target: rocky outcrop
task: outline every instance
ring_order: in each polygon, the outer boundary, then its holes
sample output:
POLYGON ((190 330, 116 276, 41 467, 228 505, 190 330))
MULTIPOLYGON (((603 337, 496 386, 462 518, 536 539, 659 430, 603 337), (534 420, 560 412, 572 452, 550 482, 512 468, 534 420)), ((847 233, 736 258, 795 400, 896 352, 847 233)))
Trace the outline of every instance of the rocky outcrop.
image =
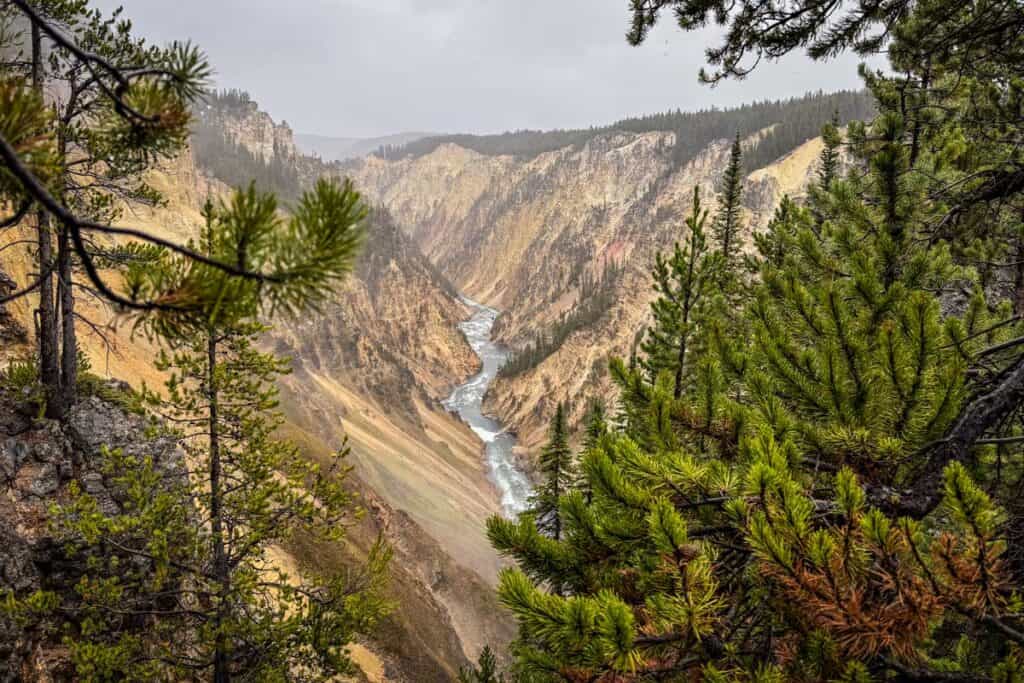
POLYGON ((286 122, 277 122, 266 112, 261 110, 255 101, 247 101, 228 113, 216 110, 208 106, 203 108, 200 112, 202 116, 215 118, 218 125, 222 127, 228 138, 246 148, 256 157, 269 161, 276 158, 283 160, 297 160, 300 156, 295 143, 293 131, 286 122))
MULTIPOLYGON (((21 598, 41 589, 69 591, 75 577, 84 572, 84 567, 68 560, 48 524, 50 507, 66 499, 72 482, 96 499, 104 513, 117 514, 123 498, 103 469, 103 446, 150 457, 165 476, 174 479, 184 478, 183 455, 172 437, 145 438, 147 421, 94 397, 86 397, 74 407, 66 423, 33 419, 31 407, 20 398, 0 391, 0 548, 0 594, 9 592, 21 598)), ((58 634, 41 634, 0 616, 0 681, 47 681, 72 680, 72 672, 58 634)))

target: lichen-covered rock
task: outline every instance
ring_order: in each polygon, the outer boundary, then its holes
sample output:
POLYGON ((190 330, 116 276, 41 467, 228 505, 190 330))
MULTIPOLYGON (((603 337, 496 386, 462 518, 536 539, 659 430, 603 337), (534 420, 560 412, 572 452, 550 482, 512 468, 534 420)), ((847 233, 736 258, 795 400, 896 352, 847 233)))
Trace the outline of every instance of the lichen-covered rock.
MULTIPOLYGON (((61 576, 79 575, 81 568, 69 564, 59 543, 53 538, 49 523, 49 506, 67 499, 69 485, 74 481, 97 500, 105 514, 117 514, 117 492, 103 473, 103 451, 107 448, 148 455, 171 476, 184 477, 183 456, 174 439, 166 436, 150 437, 148 421, 94 397, 84 398, 75 406, 65 424, 49 420, 32 421, 21 416, 12 397, 0 392, 0 548, 0 595, 11 592, 20 597, 59 582, 61 576)), ((51 681, 72 680, 65 648, 8 620, 0 612, 0 681, 51 681)))

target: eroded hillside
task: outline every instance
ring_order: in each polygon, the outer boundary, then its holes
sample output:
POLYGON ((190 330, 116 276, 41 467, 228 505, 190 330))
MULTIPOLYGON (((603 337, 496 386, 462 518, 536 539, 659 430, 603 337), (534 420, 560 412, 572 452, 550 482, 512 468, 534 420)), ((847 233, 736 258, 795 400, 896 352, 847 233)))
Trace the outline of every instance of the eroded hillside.
MULTIPOLYGON (((467 294, 504 310, 497 329, 503 341, 518 348, 561 327, 563 340, 532 368, 497 381, 489 394, 490 409, 519 432, 521 447, 530 452, 542 442, 556 403, 567 400, 573 419, 579 419, 590 395, 613 399, 605 372, 609 354, 628 354, 636 334, 646 326, 650 293, 648 270, 656 252, 683 238, 683 216, 690 210, 694 186, 711 205, 728 156, 728 139, 711 139, 680 166, 676 132, 635 132, 612 130, 593 135, 585 142, 530 156, 482 154, 447 142, 426 153, 389 160, 371 158, 349 167, 360 186, 390 209, 442 271, 467 294), (594 294, 594 285, 613 264, 617 273, 599 313, 574 322, 573 314, 594 294)), ((747 176, 744 191, 748 234, 764 226, 783 194, 800 195, 814 171, 821 140, 810 139, 747 176)), ((743 148, 755 158, 759 143, 772 133, 772 126, 748 134, 743 148)))
MULTIPOLYGON (((440 399, 475 370, 477 359, 456 326, 468 313, 446 280, 382 209, 372 212, 358 265, 333 302, 299 320, 277 320, 266 344, 293 358, 293 373, 282 381, 282 407, 289 420, 284 430, 312 457, 323 458, 348 439, 353 487, 362 497, 367 514, 353 527, 345 547, 309 548, 299 542, 282 561, 315 568, 358 562, 379 536, 396 549, 390 590, 398 608, 381 627, 380 634, 356 649, 369 680, 448 681, 488 642, 507 642, 513 634, 509 620, 499 607, 491 587, 499 561, 483 535, 484 520, 500 508, 484 471, 478 439, 456 418, 440 407, 440 399)), ((262 189, 277 190, 286 202, 318 175, 334 174, 334 169, 296 153, 290 130, 251 105, 202 112, 201 125, 216 133, 220 166, 204 163, 210 152, 200 141, 150 176, 149 182, 163 194, 165 202, 159 207, 127 206, 121 221, 182 242, 195 236, 202 223, 201 206, 206 199, 224 197, 230 190, 224 170, 254 178, 262 189)), ((98 302, 84 296, 78 309, 90 324, 79 336, 84 350, 99 374, 155 387, 164 379, 152 366, 153 346, 98 302)), ((32 268, 31 226, 4 232, 4 244, 19 243, 0 251, 0 270, 18 282, 28 281, 32 268)), ((8 307, 3 333, 14 335, 2 354, 9 359, 31 351, 33 301, 23 299, 8 307)))

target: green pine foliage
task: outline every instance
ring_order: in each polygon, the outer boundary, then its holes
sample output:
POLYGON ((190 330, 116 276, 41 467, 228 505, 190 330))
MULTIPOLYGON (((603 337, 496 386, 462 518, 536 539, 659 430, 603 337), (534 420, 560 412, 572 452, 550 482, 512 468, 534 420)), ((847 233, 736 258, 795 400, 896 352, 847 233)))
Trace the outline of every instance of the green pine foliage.
POLYGON ((275 195, 258 192, 253 185, 235 192, 229 200, 208 203, 205 212, 210 223, 209 242, 201 245, 209 260, 202 261, 159 248, 130 263, 125 276, 125 288, 131 298, 139 300, 162 298, 172 305, 136 316, 140 329, 168 339, 185 338, 225 317, 295 315, 323 304, 353 267, 363 235, 362 223, 368 212, 351 182, 320 179, 311 190, 304 192, 289 216, 280 214, 275 195), (239 278, 217 266, 221 257, 241 268, 263 273, 261 278, 239 278))
MULTIPOLYGON (((748 274, 734 292, 718 292, 688 320, 682 313, 663 255, 654 267, 656 325, 674 339, 685 322, 699 339, 678 392, 662 345, 641 345, 635 362, 613 359, 610 369, 619 389, 618 418, 611 424, 599 418, 582 451, 580 481, 559 499, 560 540, 541 533, 533 516, 488 524, 493 544, 517 564, 500 575, 499 596, 520 623, 512 648, 515 674, 529 681, 1020 681, 1024 641, 1020 596, 1024 562, 1019 486, 1024 474, 1020 411, 1024 389, 1018 250, 1022 214, 1017 158, 1021 127, 1000 113, 1022 100, 1017 86, 988 82, 986 74, 1007 74, 1024 62, 1017 47, 996 52, 972 38, 977 30, 1000 36, 1007 26, 1024 27, 1024 13, 1006 3, 904 3, 889 55, 904 75, 865 74, 880 113, 869 123, 850 122, 843 137, 837 119, 826 125, 819 169, 806 199, 784 198, 746 261, 748 274)), ((788 23, 791 34, 727 33, 727 50, 774 49, 781 45, 856 44, 877 16, 852 14, 830 35, 788 23)), ((660 7, 673 5, 685 29, 695 27, 714 7, 696 0, 634 4, 639 36, 660 7)), ((739 2, 742 32, 758 2, 739 2)), ((784 21, 791 6, 768 1, 784 21)), ((713 55, 713 62, 728 70, 736 63, 713 55)), ((807 27, 830 20, 811 15, 807 27)))
MULTIPOLYGON (((389 553, 383 546, 373 549, 366 565, 335 575, 321 575, 306 567, 300 575, 289 575, 274 556, 295 534, 338 544, 357 513, 351 493, 343 487, 346 451, 343 447, 330 467, 322 468, 305 458, 294 444, 274 438, 283 418, 277 410, 276 378, 289 371, 290 360, 259 350, 258 341, 268 329, 252 317, 261 311, 263 292, 245 289, 226 291, 216 310, 204 312, 203 324, 194 321, 187 336, 176 326, 163 339, 167 347, 156 360, 156 369, 170 373, 165 394, 147 393, 148 406, 181 444, 185 454, 178 468, 156 468, 151 459, 114 452, 105 455, 105 467, 128 501, 117 514, 110 514, 89 494, 75 489, 69 502, 54 507, 54 524, 71 558, 87 558, 88 570, 77 583, 73 600, 51 595, 52 608, 74 617, 64 639, 80 676, 87 679, 169 680, 205 671, 218 681, 238 677, 256 680, 322 679, 354 671, 346 646, 356 634, 366 632, 389 607, 381 596, 389 553)), ((239 239, 252 246, 250 256, 261 266, 260 240, 273 243, 277 236, 248 234, 238 229, 253 223, 232 221, 234 208, 209 206, 201 248, 211 258, 239 252, 239 239)), ((148 269, 166 278, 193 275, 172 259, 152 261, 148 269)), ((167 321, 149 320, 152 330, 167 330, 167 321)), ((275 222, 273 230, 288 231, 287 225, 275 222)))
POLYGON ((722 274, 728 274, 734 272, 743 238, 743 206, 742 202, 743 184, 745 175, 743 167, 743 153, 740 136, 738 131, 730 149, 730 155, 720 184, 717 209, 713 223, 713 235, 723 261, 722 274))
POLYGON ((459 679, 459 683, 504 683, 505 679, 497 670, 497 664, 495 656, 489 646, 485 646, 482 651, 478 659, 477 665, 468 669, 464 668, 460 670, 459 679))
POLYGON ((604 402, 600 399, 591 399, 586 415, 583 447, 584 451, 589 450, 597 446, 600 440, 609 431, 609 420, 604 402))
MULTIPOLYGON (((6 384, 43 385, 37 400, 53 418, 65 415, 78 392, 93 393, 134 412, 155 412, 152 436, 179 441, 185 457, 158 463, 144 455, 105 451, 99 464, 117 500, 100 500, 76 484, 51 510, 51 523, 69 570, 56 569, 36 594, 4 596, 4 619, 64 645, 79 680, 323 680, 355 672, 346 646, 390 608, 381 596, 390 552, 378 544, 364 564, 333 575, 302 566, 299 575, 287 574, 277 556, 294 535, 336 544, 359 511, 344 484, 346 448, 328 468, 311 464, 294 445, 273 436, 280 425, 275 380, 290 364, 257 348, 267 329, 260 319, 309 311, 328 299, 353 266, 366 210, 351 184, 324 180, 299 196, 289 217, 279 213, 277 199, 250 186, 223 203, 207 203, 207 227, 197 242, 179 246, 141 231, 110 226, 124 201, 160 202, 160 197, 145 182, 144 172, 156 161, 173 155, 187 140, 193 105, 210 71, 200 52, 187 44, 154 49, 135 39, 119 11, 109 18, 77 1, 7 4, 0 8, 0 135, 5 161, 0 176, 0 202, 15 209, 4 228, 34 214, 38 237, 39 282, 23 287, 17 297, 38 289, 40 356, 5 373, 6 384), (74 291, 81 287, 135 315, 136 327, 164 345, 156 368, 172 373, 165 394, 120 394, 92 377, 75 341, 74 291), (59 93, 52 112, 39 95, 50 84, 59 93), (32 27, 13 40, 7 30, 12 18, 32 27), (107 268, 123 272, 119 288, 107 283, 107 268), (44 57, 42 39, 52 42, 44 57)), ((248 106, 238 94, 227 94, 228 105, 248 106)))
POLYGON ((653 287, 658 296, 651 304, 653 323, 647 330, 641 345, 643 356, 641 363, 652 383, 663 371, 672 377, 673 396, 679 399, 684 389, 684 384, 692 377, 695 352, 695 325, 703 310, 707 308, 725 261, 723 251, 713 252, 710 247, 705 229, 709 212, 701 204, 699 189, 694 189, 691 213, 686 219, 687 237, 683 245, 677 242, 671 255, 657 254, 652 275, 653 287))
POLYGON ((173 43, 164 49, 150 46, 132 34, 132 26, 117 9, 108 16, 81 0, 30 3, 28 10, 6 5, 0 13, 0 98, 5 99, 0 132, 14 158, 5 159, 5 169, 21 165, 19 180, 7 169, 0 181, 0 199, 16 208, 13 216, 0 219, 4 227, 32 217, 37 235, 34 257, 39 279, 31 288, 40 301, 37 308, 39 372, 48 417, 63 418, 77 398, 78 348, 75 303, 78 290, 107 293, 96 263, 105 258, 109 245, 95 237, 102 225, 119 219, 124 203, 159 204, 162 196, 146 182, 145 171, 176 154, 185 143, 190 119, 187 107, 205 85, 211 71, 202 54, 190 44, 173 43), (78 220, 70 220, 42 199, 43 192, 78 220), (17 18, 22 20, 21 31, 9 28, 17 18), (43 98, 43 92, 59 92, 62 96, 43 98), (84 236, 79 220, 91 223, 84 236), (53 40, 50 33, 63 36, 64 40, 53 40), (24 179, 30 173, 37 183, 24 179))
POLYGON ((548 442, 542 450, 538 461, 542 483, 537 489, 528 512, 534 518, 538 531, 558 541, 562 536, 562 523, 559 502, 562 496, 571 489, 576 479, 573 453, 570 447, 567 421, 564 404, 559 404, 552 420, 548 442))
POLYGON ((839 176, 840 166, 840 148, 842 141, 840 130, 840 118, 837 111, 830 122, 824 126, 822 132, 823 148, 820 154, 817 172, 817 187, 827 189, 833 180, 839 176))

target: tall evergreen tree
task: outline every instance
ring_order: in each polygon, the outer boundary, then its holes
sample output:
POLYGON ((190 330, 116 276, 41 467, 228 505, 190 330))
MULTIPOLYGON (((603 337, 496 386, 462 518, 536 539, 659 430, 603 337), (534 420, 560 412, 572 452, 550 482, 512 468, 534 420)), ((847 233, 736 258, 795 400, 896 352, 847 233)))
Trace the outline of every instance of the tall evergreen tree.
POLYGON ((460 669, 459 678, 459 683, 504 683, 505 679, 502 675, 498 673, 496 658, 489 646, 485 646, 481 652, 476 666, 469 668, 464 668, 460 669))
MULTIPOLYGON (((276 378, 288 370, 289 361, 258 350, 257 343, 267 328, 253 319, 265 305, 259 290, 231 288, 237 281, 220 277, 221 303, 193 321, 187 335, 161 317, 144 319, 143 324, 162 334, 171 348, 158 357, 157 368, 170 373, 166 396, 148 393, 149 403, 185 446, 187 475, 154 471, 153 464, 112 452, 108 465, 131 500, 118 515, 102 514, 95 499, 83 492, 57 511, 57 526, 72 553, 100 558, 78 585, 79 599, 57 603, 77 627, 66 635, 77 669, 85 677, 171 678, 192 672, 205 672, 218 683, 237 678, 261 680, 287 679, 299 671, 317 680, 353 671, 345 647, 356 632, 364 632, 387 608, 380 594, 388 552, 375 548, 365 569, 334 575, 319 575, 309 568, 300 576, 289 575, 274 559, 274 552, 296 535, 338 543, 354 513, 351 494, 343 487, 345 449, 325 470, 303 457, 296 446, 273 437, 282 420, 277 410, 276 378), (155 602, 166 602, 155 622, 147 618, 155 602), (120 574, 118 568, 126 561, 134 570, 120 574), (126 616, 138 626, 125 627, 126 616)), ((256 263, 275 255, 264 250, 274 242, 255 239, 235 223, 236 207, 207 205, 208 226, 198 249, 212 258, 226 258, 244 248, 256 263)), ((218 271, 199 273, 195 263, 161 254, 143 266, 151 278, 176 280, 179 288, 202 276, 217 278, 218 271)), ((249 193, 235 201, 265 207, 266 230, 284 230, 274 216, 272 199, 249 193)), ((337 263, 324 265, 328 272, 344 268, 351 257, 339 254, 337 263)), ((309 210, 310 194, 302 200, 309 210)))
POLYGON ((561 497, 570 492, 575 480, 575 471, 572 451, 569 444, 569 437, 564 405, 559 403, 551 423, 548 442, 542 450, 538 461, 542 478, 542 481, 535 494, 529 513, 535 517, 538 530, 556 540, 560 540, 562 533, 562 522, 559 507, 561 497))
POLYGON ((586 457, 587 453, 597 448, 602 438, 609 433, 611 427, 603 400, 594 397, 590 402, 585 419, 584 439, 582 445, 582 453, 575 463, 576 475, 575 488, 581 492, 588 503, 592 500, 593 493, 590 483, 580 465, 581 460, 586 457))
POLYGON ((598 398, 594 398, 590 402, 585 421, 585 431, 583 445, 584 452, 597 447, 599 440, 609 431, 609 424, 604 401, 598 398))
MULTIPOLYGON (((163 50, 150 47, 132 36, 130 23, 120 19, 120 9, 108 19, 81 0, 29 4, 30 40, 12 55, 27 54, 31 65, 31 87, 38 93, 59 91, 63 95, 46 99, 52 111, 50 133, 54 143, 54 173, 49 179, 49 189, 67 208, 88 221, 107 223, 117 219, 122 201, 158 202, 161 197, 143 179, 144 170, 181 149, 189 121, 185 106, 207 79, 209 69, 199 52, 189 46, 175 45, 163 50), (83 68, 83 54, 92 55, 93 60, 155 75, 164 72, 169 76, 162 87, 156 82, 141 83, 120 111, 111 99, 112 83, 92 69, 83 68), (131 128, 123 114, 127 109, 144 118, 143 105, 160 109, 161 125, 149 121, 145 132, 131 128), (59 35, 51 30, 54 22, 61 26, 59 35)), ((67 225, 49 208, 42 205, 36 213, 38 277, 37 333, 40 374, 48 416, 61 418, 75 401, 79 350, 75 325, 81 316, 75 309, 76 291, 91 293, 77 274, 76 248, 89 251, 93 260, 108 268, 129 257, 107 244, 94 239, 91 233, 79 234, 77 248, 67 225)), ((0 59, 0 71, 16 71, 17 59, 6 64, 0 59)))
POLYGON ((819 156, 816 183, 818 187, 826 189, 839 176, 840 148, 842 141, 840 133, 840 119, 837 111, 829 123, 823 128, 822 133, 823 148, 819 156))
MULTIPOLYGON (((822 134, 823 147, 818 159, 818 163, 814 182, 809 189, 810 195, 819 195, 814 203, 815 207, 822 207, 828 202, 823 193, 827 193, 831 183, 839 177, 840 161, 840 150, 843 140, 840 132, 838 114, 834 114, 831 122, 823 127, 822 134)), ((816 228, 819 232, 826 217, 822 208, 814 208, 814 216, 816 228)))
POLYGON ((712 231, 723 261, 722 277, 729 276, 738 266, 739 252, 742 245, 743 213, 742 200, 744 175, 743 166, 743 153, 739 131, 737 132, 730 150, 730 155, 718 191, 718 204, 712 231))
POLYGON ((652 381, 662 371, 672 375, 674 397, 679 398, 682 394, 693 351, 694 321, 702 307, 706 306, 709 290, 722 266, 723 256, 710 253, 705 233, 705 224, 709 213, 701 205, 699 190, 695 188, 691 212, 685 221, 688 232, 686 241, 681 245, 677 242, 671 256, 657 255, 652 275, 654 291, 659 295, 651 304, 653 323, 648 329, 640 348, 644 354, 643 365, 652 381))

